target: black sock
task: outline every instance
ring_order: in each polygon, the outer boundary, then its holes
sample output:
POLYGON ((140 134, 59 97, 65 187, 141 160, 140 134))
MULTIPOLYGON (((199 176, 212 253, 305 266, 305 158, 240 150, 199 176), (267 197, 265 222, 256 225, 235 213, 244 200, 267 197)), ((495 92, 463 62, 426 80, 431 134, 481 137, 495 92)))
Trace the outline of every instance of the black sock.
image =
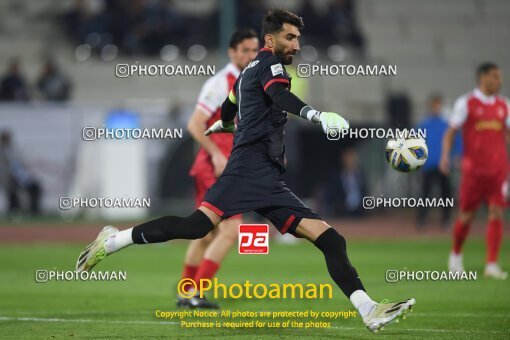
POLYGON ((357 290, 365 290, 361 281, 355 269, 351 264, 348 258, 346 248, 346 242, 343 236, 342 236, 332 228, 329 228, 315 240, 314 244, 323 252, 329 273, 332 278, 342 291, 349 298, 352 293, 357 290))
POLYGON ((198 239, 207 235, 215 226, 207 216, 201 210, 196 210, 194 213, 187 217, 169 216, 162 217, 142 224, 133 228, 132 237, 134 243, 139 244, 165 242, 174 239, 198 239))

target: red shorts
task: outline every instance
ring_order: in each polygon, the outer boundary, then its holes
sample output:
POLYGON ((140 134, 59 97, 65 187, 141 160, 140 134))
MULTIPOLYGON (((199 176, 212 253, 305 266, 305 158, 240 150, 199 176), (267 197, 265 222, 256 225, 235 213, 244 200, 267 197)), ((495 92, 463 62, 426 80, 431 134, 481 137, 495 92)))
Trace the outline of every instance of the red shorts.
POLYGON ((475 175, 463 172, 461 178, 459 199, 460 197, 460 207, 461 211, 474 211, 479 207, 481 203, 487 203, 488 205, 504 207, 506 206, 506 201, 508 181, 507 172, 491 175, 475 175))
MULTIPOLYGON (((194 176, 195 186, 195 207, 198 208, 203 201, 206 193, 212 185, 216 183, 217 179, 213 173, 202 172, 200 175, 194 176)), ((241 219, 243 214, 238 214, 230 217, 227 219, 241 219)))

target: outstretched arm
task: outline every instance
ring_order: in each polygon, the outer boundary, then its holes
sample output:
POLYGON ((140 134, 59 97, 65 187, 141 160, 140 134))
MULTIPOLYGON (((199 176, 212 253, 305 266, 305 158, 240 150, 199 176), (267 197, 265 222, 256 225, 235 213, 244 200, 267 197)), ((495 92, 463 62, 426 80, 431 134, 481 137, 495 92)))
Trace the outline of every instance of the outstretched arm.
POLYGON ((309 106, 288 90, 287 86, 280 82, 281 83, 276 82, 267 87, 266 92, 277 105, 286 111, 302 117, 316 124, 320 124, 326 134, 329 128, 335 128, 340 130, 349 128, 349 122, 336 113, 330 112, 324 112, 318 111, 309 106))
MULTIPOLYGON (((288 90, 285 84, 275 82, 266 88, 266 92, 279 107, 288 112, 302 117, 309 120, 313 123, 321 125, 324 133, 327 133, 328 129, 333 128, 340 130, 349 128, 349 122, 336 113, 330 112, 324 112, 318 111, 309 106, 288 90)), ((235 132, 234 118, 237 111, 236 99, 232 90, 229 95, 225 100, 222 106, 221 115, 221 119, 212 125, 205 133, 207 135, 220 132, 235 132)))

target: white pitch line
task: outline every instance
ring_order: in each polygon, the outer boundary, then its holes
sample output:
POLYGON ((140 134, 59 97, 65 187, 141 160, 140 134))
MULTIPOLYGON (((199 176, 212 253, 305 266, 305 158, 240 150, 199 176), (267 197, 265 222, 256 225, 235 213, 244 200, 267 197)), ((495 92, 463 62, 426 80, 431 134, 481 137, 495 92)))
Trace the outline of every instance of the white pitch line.
POLYGON ((51 318, 46 318, 24 317, 0 317, 0 321, 16 321, 39 322, 64 322, 87 323, 98 323, 121 324, 156 324, 173 325, 177 325, 181 322, 163 321, 144 321, 136 320, 132 321, 128 320, 104 320, 82 319, 73 319, 51 318))
MULTIPOLYGON (((181 322, 161 321, 148 321, 132 320, 134 321, 126 320, 104 320, 82 319, 73 319, 51 318, 18 317, 10 317, 0 316, 0 321, 13 321, 36 322, 59 322, 66 323, 64 322, 87 323, 96 323, 119 324, 148 324, 177 325, 181 322)), ((495 334, 510 334, 510 330, 506 331, 487 331, 465 330, 456 330, 434 329, 397 328, 401 331, 424 332, 449 333, 461 333, 488 334, 486 333, 495 334)), ((364 329, 361 327, 345 327, 334 326, 322 329, 359 330, 364 329)))

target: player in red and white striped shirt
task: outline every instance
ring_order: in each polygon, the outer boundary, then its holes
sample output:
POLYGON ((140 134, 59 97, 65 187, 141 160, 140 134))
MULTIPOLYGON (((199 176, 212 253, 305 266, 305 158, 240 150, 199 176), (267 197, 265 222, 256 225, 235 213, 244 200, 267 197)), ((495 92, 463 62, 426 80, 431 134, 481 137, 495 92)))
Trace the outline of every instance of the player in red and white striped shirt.
POLYGON ((498 66, 492 63, 484 63, 478 67, 478 87, 458 99, 455 104, 453 114, 450 120, 450 127, 445 134, 443 141, 443 147, 440 165, 441 171, 446 174, 449 170, 449 156, 454 136, 458 129, 462 131, 463 142, 462 173, 459 198, 460 202, 460 211, 454 226, 453 247, 449 260, 449 270, 455 272, 460 272, 464 271, 461 249, 468 233, 475 214, 481 203, 487 203, 489 211, 487 229, 487 259, 485 271, 485 276, 500 279, 506 279, 507 273, 502 271, 497 262, 503 234, 503 213, 506 202, 506 194, 508 182, 509 163, 507 153, 507 138, 510 134, 510 105, 508 99, 498 94, 502 83, 501 71, 498 66))
MULTIPOLYGON (((258 53, 259 43, 256 32, 248 29, 243 29, 235 32, 231 38, 228 53, 231 62, 206 81, 200 92, 195 110, 188 124, 188 130, 196 141, 201 145, 189 175, 194 178, 196 191, 195 196, 196 208, 202 202, 206 192, 216 181, 223 171, 233 146, 233 134, 228 133, 216 134, 205 136, 204 132, 215 122, 220 119, 221 105, 231 90, 239 74, 258 53)), ((241 215, 235 215, 223 221, 215 231, 204 238, 191 241, 185 257, 182 278, 192 278, 198 283, 200 279, 210 279, 215 276, 222 261, 238 237, 238 226, 242 222, 241 215)), ((217 304, 197 296, 190 299, 178 298, 177 305, 195 308, 218 308, 217 304)))

